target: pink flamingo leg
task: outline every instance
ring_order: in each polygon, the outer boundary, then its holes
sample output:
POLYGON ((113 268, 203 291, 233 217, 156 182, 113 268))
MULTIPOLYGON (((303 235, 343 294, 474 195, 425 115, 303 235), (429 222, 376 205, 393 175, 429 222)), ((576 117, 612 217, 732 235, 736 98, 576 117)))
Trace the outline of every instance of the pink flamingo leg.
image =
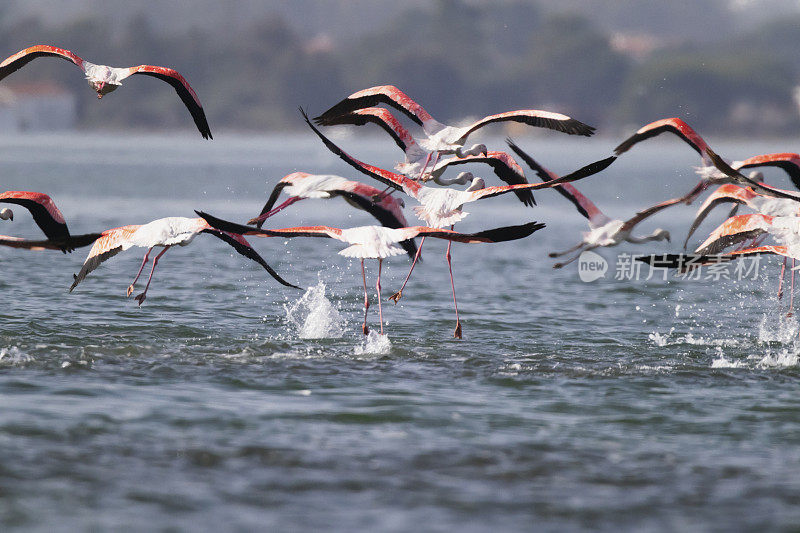
POLYGON ((792 268, 790 278, 790 295, 789 312, 787 313, 787 317, 791 317, 793 314, 793 304, 794 290, 795 260, 793 257, 792 262, 792 268))
POLYGON ((364 264, 364 258, 361 261, 362 276, 364 291, 364 322, 362 328, 363 334, 366 335, 369 333, 369 329, 367 325, 367 312, 369 308, 369 301, 367 292, 366 283, 364 264))
MULTIPOLYGON (((460 321, 456 298, 452 269, 451 258, 451 249, 452 241, 449 241, 446 253, 446 257, 450 273, 451 286, 452 290, 457 323, 454 333, 454 338, 462 338, 462 329, 460 321)), ((453 228, 453 225, 451 225, 451 232, 453 228)))
POLYGON ((146 294, 149 288, 153 275, 155 269, 161 256, 168 250, 170 246, 166 246, 163 251, 162 251, 154 258, 152 267, 151 272, 149 277, 145 288, 143 292, 135 297, 135 299, 138 303, 140 307, 141 306, 146 297, 146 294))
POLYGON ((422 247, 425 241, 424 235, 421 239, 420 244, 414 258, 412 262, 411 268, 409 272, 402 285, 400 290, 388 298, 396 304, 398 300, 402 297, 402 293, 404 288, 409 280, 411 274, 420 255, 422 247))
POLYGON ((787 258, 784 257, 779 279, 779 283, 777 295, 778 300, 782 299, 783 291, 783 284, 787 262, 787 258))
POLYGON ((135 284, 138 280, 142 272, 144 267, 148 260, 149 255, 153 248, 153 247, 149 248, 144 256, 143 261, 139 269, 135 278, 132 282, 127 289, 127 297, 130 297, 134 289, 135 284))
POLYGON ((378 258, 379 263, 378 274, 377 278, 376 287, 378 297, 379 313, 379 318, 381 326, 381 335, 383 335, 383 321, 382 317, 381 294, 381 278, 382 258, 378 258))

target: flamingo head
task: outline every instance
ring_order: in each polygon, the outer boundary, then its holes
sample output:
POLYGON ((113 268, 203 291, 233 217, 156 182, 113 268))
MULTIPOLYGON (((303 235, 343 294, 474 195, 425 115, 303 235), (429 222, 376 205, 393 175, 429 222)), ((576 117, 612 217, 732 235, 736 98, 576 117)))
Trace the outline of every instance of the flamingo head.
POLYGON ((9 220, 13 221, 13 212, 11 209, 7 208, 2 208, 4 209, 0 209, 0 220, 9 220))
POLYGON ((764 181, 764 176, 762 172, 758 171, 751 171, 748 177, 752 180, 761 183, 765 182, 764 181))
POLYGON ((94 80, 90 80, 89 83, 92 88, 97 92, 98 99, 101 99, 104 95, 109 93, 116 89, 118 85, 104 81, 94 80))
POLYGON ((457 157, 461 158, 469 156, 474 156, 481 155, 486 156, 488 152, 487 147, 483 144, 476 144, 469 148, 470 149, 465 150, 461 147, 456 148, 455 153, 457 157))
POLYGON ((463 178, 468 178, 471 182, 470 186, 465 190, 468 192, 473 191, 485 188, 485 182, 482 178, 473 176, 471 172, 465 172, 459 175, 460 179, 464 174, 463 178))
POLYGON ((658 240, 656 241, 665 240, 668 242, 672 242, 671 241, 670 233, 666 230, 662 229, 658 229, 653 233, 652 238, 652 240, 658 240))

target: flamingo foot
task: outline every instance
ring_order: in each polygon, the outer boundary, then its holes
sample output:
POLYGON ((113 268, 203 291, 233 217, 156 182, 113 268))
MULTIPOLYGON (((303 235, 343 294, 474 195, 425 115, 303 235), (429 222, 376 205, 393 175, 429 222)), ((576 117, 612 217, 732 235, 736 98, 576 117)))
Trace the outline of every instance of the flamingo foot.
POLYGON ((146 298, 146 292, 143 292, 135 297, 135 299, 138 303, 138 304, 140 307, 146 298))
POLYGON ((400 290, 392 295, 386 300, 390 301, 394 301, 395 306, 399 300, 402 296, 402 290, 400 290))
POLYGON ((792 317, 793 316, 793 312, 791 311, 789 311, 786 316, 788 317, 792 317))
POLYGON ((368 335, 369 333, 369 328, 365 322, 362 327, 362 330, 364 335, 368 335))
POLYGON ((454 332, 454 338, 462 339, 462 327, 460 321, 458 321, 454 332))
POLYGON ((134 285, 132 284, 128 286, 126 296, 128 297, 132 296, 131 295, 134 290, 134 285))
POLYGON ((555 263, 553 266, 554 269, 559 269, 563 267, 564 265, 564 263, 555 263))

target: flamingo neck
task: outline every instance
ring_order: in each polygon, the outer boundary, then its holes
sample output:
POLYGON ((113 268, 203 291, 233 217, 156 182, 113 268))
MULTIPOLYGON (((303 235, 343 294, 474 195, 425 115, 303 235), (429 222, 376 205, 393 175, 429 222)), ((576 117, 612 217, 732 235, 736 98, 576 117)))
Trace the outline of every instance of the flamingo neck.
POLYGON ((303 199, 302 197, 297 196, 293 196, 288 199, 280 205, 265 213, 256 218, 260 222, 261 222, 272 216, 276 214, 287 207, 303 199))

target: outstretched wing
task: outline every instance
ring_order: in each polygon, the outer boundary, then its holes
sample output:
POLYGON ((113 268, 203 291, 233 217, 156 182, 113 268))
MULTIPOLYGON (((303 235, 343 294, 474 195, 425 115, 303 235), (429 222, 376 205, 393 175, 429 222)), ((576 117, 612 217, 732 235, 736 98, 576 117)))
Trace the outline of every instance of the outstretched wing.
POLYGON ((142 225, 129 225, 104 231, 96 239, 79 273, 74 276, 74 281, 69 289, 70 293, 85 277, 99 266, 103 262, 121 252, 125 242, 142 225))
POLYGON ((767 228, 772 223, 773 217, 765 215, 755 214, 748 214, 744 215, 737 215, 729 218, 714 230, 710 235, 694 252, 702 255, 715 254, 720 252, 729 246, 757 237, 767 232, 767 228))
POLYGON ((710 148, 706 148, 706 152, 712 163, 716 168, 724 173, 734 181, 751 187, 756 192, 767 196, 790 199, 800 202, 800 196, 788 193, 762 184, 745 176, 733 168, 710 148))
POLYGON ((273 269, 270 266, 253 248, 245 238, 238 234, 229 233, 216 230, 204 230, 202 231, 211 234, 227 243, 231 246, 240 254, 258 263, 277 281, 285 286, 303 290, 301 288, 286 281, 273 269))
POLYGON ((0 195, 0 202, 19 205, 27 209, 31 214, 36 224, 51 241, 66 241, 70 236, 65 219, 49 195, 42 193, 26 191, 6 191, 0 195))
POLYGON ((463 134, 455 144, 463 144, 468 136, 477 129, 492 123, 510 121, 522 123, 532 126, 545 128, 573 135, 591 136, 596 129, 564 114, 534 109, 522 109, 491 115, 483 118, 468 126, 463 134))
POLYGON ((332 118, 326 121, 326 126, 341 125, 355 125, 359 126, 371 123, 375 124, 383 129, 389 134, 400 149, 406 152, 409 147, 415 145, 416 142, 406 128, 402 126, 390 111, 384 108, 370 107, 369 108, 359 109, 349 113, 332 118))
POLYGON ((747 203, 754 194, 751 190, 746 189, 733 184, 723 184, 714 191, 704 202, 698 210, 684 242, 684 249, 687 247, 688 241, 696 230, 715 207, 724 203, 733 203, 738 205, 747 203))
MULTIPOLYGON (((556 191, 573 203, 579 213, 590 221, 603 219, 607 218, 598 207, 574 187, 568 184, 563 184, 554 188, 556 191)), ((560 177, 542 166, 524 151, 509 138, 505 139, 509 146, 539 177, 544 182, 549 182, 560 177)))
POLYGON ((63 49, 48 45, 35 45, 20 51, 5 59, 0 65, 0 81, 21 68, 36 58, 46 56, 57 57, 71 62, 83 70, 83 60, 78 56, 68 50, 63 49))
POLYGON ((326 147, 343 160, 357 170, 380 181, 386 185, 405 192, 413 197, 421 187, 419 184, 409 179, 402 175, 385 170, 362 162, 349 155, 340 148, 319 131, 309 119, 304 110, 300 107, 300 111, 306 122, 322 141, 326 147))
POLYGON ((450 230, 433 228, 421 226, 399 229, 405 232, 410 236, 427 236, 459 242, 466 243, 496 243, 509 241, 524 238, 545 227, 543 223, 532 222, 524 224, 497 228, 470 234, 457 232, 450 230))
POLYGON ((667 200, 644 209, 638 212, 632 217, 624 222, 619 231, 624 232, 629 231, 635 227, 636 225, 666 208, 677 204, 683 202, 683 197, 667 200))
POLYGON ((184 104, 189 111, 199 131, 204 139, 211 139, 213 138, 201 103, 195 92, 183 76, 174 69, 157 66, 147 65, 141 65, 128 69, 130 75, 141 74, 157 78, 168 83, 174 88, 184 104))
POLYGON ((681 118, 674 117, 665 119, 658 120, 644 126, 631 136, 618 145, 614 150, 615 154, 619 155, 627 151, 636 144, 644 140, 660 135, 661 133, 668 132, 675 134, 690 146, 702 156, 708 147, 707 143, 685 122, 681 118))
POLYGON ((389 105, 404 113, 416 123, 421 126, 423 122, 433 118, 421 106, 396 87, 391 85, 384 85, 369 88, 352 94, 329 109, 314 119, 317 124, 326 126, 330 124, 333 119, 360 109, 371 107, 381 104, 389 105))
POLYGON ((764 166, 772 166, 780 168, 786 172, 795 186, 800 190, 800 154, 794 153, 774 153, 772 154, 765 154, 752 157, 745 160, 734 163, 732 167, 739 170, 764 166))
POLYGON ((324 226, 319 226, 297 227, 278 229, 259 229, 218 218, 204 212, 195 210, 195 213, 206 221, 212 227, 226 232, 241 235, 247 235, 267 237, 283 237, 288 238, 304 236, 309 237, 325 237, 329 238, 340 239, 342 231, 341 229, 324 226))

